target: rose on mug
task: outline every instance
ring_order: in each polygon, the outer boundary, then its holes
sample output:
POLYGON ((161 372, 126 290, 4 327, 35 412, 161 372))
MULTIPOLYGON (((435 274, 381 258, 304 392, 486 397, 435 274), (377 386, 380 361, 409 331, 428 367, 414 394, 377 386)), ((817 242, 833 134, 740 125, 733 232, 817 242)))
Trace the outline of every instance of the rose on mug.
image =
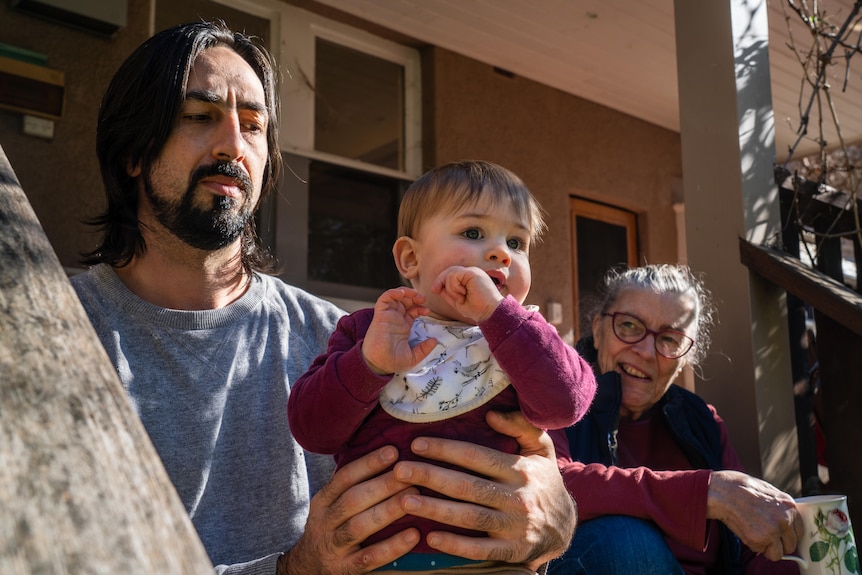
POLYGON ((832 535, 840 538, 845 536, 850 531, 850 522, 848 517, 844 512, 839 509, 832 509, 827 513, 823 524, 825 529, 832 535))
POLYGON ((815 536, 819 536, 819 540, 813 541, 809 547, 810 562, 815 563, 823 561, 831 573, 840 574, 842 570, 842 564, 851 573, 860 573, 860 568, 857 550, 854 544, 849 518, 845 512, 838 508, 828 510, 825 514, 822 509, 818 509, 814 519, 816 530, 815 536))

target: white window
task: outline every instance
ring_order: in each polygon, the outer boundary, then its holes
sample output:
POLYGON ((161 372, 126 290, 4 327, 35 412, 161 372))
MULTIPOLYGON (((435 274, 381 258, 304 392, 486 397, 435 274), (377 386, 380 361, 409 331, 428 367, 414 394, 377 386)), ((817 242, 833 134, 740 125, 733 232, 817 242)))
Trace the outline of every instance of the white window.
POLYGON ((417 51, 291 6, 280 5, 280 36, 282 40, 278 58, 282 74, 281 115, 281 141, 286 167, 279 197, 275 199, 269 226, 271 241, 283 269, 284 280, 334 300, 347 309, 368 305, 384 290, 400 283, 390 250, 396 237, 397 209, 404 190, 421 172, 420 58, 417 51))
POLYGON ((290 153, 367 171, 413 180, 421 173, 421 103, 420 63, 418 51, 285 4, 282 13, 280 61, 283 75, 282 120, 282 148, 290 153))

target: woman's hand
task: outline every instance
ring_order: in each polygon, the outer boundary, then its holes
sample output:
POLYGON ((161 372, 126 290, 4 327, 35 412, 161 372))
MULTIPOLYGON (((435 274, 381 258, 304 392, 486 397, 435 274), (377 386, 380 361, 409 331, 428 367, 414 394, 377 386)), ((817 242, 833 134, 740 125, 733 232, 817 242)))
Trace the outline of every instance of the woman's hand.
POLYGON ((405 514, 401 504, 401 495, 415 493, 416 489, 395 479, 391 472, 375 477, 394 463, 397 458, 397 450, 389 445, 354 461, 337 471, 329 482, 312 499, 304 533, 292 550, 279 559, 277 575, 338 575, 367 573, 398 558, 411 550, 419 541, 418 529, 409 529, 368 547, 358 546, 366 538, 405 514))
POLYGON ((520 413, 492 413, 486 419, 493 428, 516 439, 521 447, 521 455, 509 454, 467 442, 434 438, 417 438, 412 445, 413 451, 423 457, 447 462, 472 471, 481 477, 423 462, 399 462, 395 468, 395 477, 403 482, 423 486, 450 497, 455 501, 411 494, 402 495, 405 512, 447 524, 487 532, 487 538, 468 537, 441 531, 431 532, 426 540, 430 546, 442 552, 479 560, 494 560, 512 563, 523 563, 534 569, 563 553, 570 543, 576 521, 575 505, 562 482, 556 463, 552 441, 547 434, 529 424, 520 413))
POLYGON ((766 482, 737 471, 713 471, 710 481, 707 504, 707 517, 721 521, 740 538, 742 542, 755 552, 763 553, 769 560, 778 561, 784 555, 794 552, 803 529, 801 519, 792 497, 766 482))

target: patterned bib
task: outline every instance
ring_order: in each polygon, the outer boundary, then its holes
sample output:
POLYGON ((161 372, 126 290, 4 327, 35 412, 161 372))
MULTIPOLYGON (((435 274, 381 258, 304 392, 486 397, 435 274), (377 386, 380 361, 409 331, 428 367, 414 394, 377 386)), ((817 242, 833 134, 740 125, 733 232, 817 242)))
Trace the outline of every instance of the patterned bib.
POLYGON ((385 411, 397 419, 415 423, 445 420, 471 410, 486 403, 508 386, 510 381, 492 355, 488 344, 479 327, 458 322, 439 320, 423 316, 414 321, 409 342, 411 346, 430 337, 436 338, 438 343, 434 350, 419 364, 406 373, 396 373, 380 393, 380 404, 385 411))

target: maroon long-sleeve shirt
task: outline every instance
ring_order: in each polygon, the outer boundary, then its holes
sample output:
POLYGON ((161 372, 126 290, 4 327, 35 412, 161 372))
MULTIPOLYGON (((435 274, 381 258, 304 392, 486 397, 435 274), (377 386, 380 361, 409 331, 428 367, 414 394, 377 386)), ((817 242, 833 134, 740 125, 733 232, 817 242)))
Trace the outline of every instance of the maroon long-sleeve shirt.
MULTIPOLYGON (((514 439, 495 432, 486 424, 485 415, 489 410, 508 411, 520 410, 533 425, 545 429, 564 428, 580 419, 588 408, 595 392, 596 384, 592 369, 539 313, 527 310, 512 297, 507 297, 489 318, 479 326, 497 362, 509 377, 512 384, 483 406, 453 418, 429 423, 409 423, 392 417, 381 408, 378 400, 381 389, 390 381, 391 376, 379 376, 369 369, 362 356, 361 345, 373 317, 373 310, 365 309, 343 317, 329 342, 327 352, 316 359, 308 371, 292 386, 288 406, 290 427, 297 441, 308 451, 335 454, 337 464, 341 466, 379 447, 392 444, 399 449, 400 459, 416 459, 409 447, 414 437, 425 436, 457 439, 487 446, 510 453, 516 453, 519 447, 514 439)), ((451 527, 430 523, 415 517, 405 517, 367 542, 380 540, 408 526, 420 527, 423 537, 414 552, 436 552, 424 545, 425 534, 432 530, 460 531, 451 527)))

